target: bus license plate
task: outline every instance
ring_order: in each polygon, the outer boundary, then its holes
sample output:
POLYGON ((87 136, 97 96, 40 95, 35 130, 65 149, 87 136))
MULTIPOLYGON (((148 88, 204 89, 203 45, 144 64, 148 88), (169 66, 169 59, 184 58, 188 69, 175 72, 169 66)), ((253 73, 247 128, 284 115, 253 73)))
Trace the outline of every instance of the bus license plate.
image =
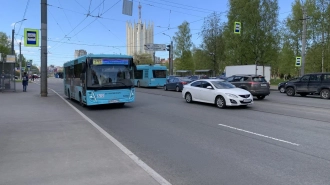
POLYGON ((116 100, 110 100, 109 103, 118 103, 120 101, 116 100))
POLYGON ((268 85, 266 84, 261 84, 261 86, 266 87, 268 85))

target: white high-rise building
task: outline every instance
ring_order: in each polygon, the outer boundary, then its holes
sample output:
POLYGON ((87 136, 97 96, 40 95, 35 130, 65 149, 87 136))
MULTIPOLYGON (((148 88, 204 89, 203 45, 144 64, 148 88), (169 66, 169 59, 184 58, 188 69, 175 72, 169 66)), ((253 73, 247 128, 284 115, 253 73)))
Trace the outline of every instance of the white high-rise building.
POLYGON ((141 6, 139 3, 139 18, 138 23, 133 22, 135 23, 127 22, 126 25, 126 35, 127 45, 126 43, 127 49, 127 54, 130 55, 146 53, 153 54, 153 51, 147 51, 144 49, 144 45, 147 44, 153 44, 154 42, 154 26, 153 22, 147 24, 142 22, 141 17, 141 6))
POLYGON ((75 50, 74 57, 75 58, 77 58, 81 56, 87 55, 87 51, 82 49, 78 50, 75 50))

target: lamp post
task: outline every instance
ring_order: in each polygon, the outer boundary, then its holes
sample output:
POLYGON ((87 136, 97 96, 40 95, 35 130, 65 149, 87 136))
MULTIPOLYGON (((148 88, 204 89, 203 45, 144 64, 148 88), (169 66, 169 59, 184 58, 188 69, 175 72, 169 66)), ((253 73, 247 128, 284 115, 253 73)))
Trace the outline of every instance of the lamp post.
POLYGON ((12 30, 12 44, 11 42, 12 46, 12 50, 11 54, 14 55, 14 39, 15 29, 15 25, 20 22, 22 22, 28 19, 24 19, 19 21, 18 21, 14 23, 14 28, 12 30))
POLYGON ((171 41, 171 43, 169 51, 169 66, 170 70, 169 68, 170 75, 173 75, 173 44, 172 37, 164 33, 163 34, 169 37, 171 41))

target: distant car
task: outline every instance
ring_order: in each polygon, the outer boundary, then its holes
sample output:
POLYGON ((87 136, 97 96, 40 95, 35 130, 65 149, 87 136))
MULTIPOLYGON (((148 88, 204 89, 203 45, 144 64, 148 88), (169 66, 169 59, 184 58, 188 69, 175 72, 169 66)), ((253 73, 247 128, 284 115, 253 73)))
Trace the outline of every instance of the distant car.
POLYGON ((174 90, 178 92, 182 91, 184 85, 185 85, 193 81, 188 78, 180 77, 175 77, 171 79, 164 85, 164 89, 165 91, 170 90, 174 90))
POLYGON ((319 95, 323 99, 330 99, 330 73, 310 73, 312 74, 307 74, 296 80, 291 81, 287 82, 285 86, 286 90, 286 94, 289 96, 295 96, 295 94, 299 94, 300 96, 304 97, 308 95, 319 95))
POLYGON ((234 75, 227 78, 227 81, 231 83, 237 87, 244 89, 248 91, 254 96, 261 100, 263 99, 270 94, 270 84, 265 80, 264 76, 258 75, 234 75))
POLYGON ((219 108, 224 108, 227 106, 245 106, 253 104, 253 98, 252 94, 248 91, 240 88, 235 87, 235 86, 228 82, 220 79, 205 79, 201 80, 198 80, 184 86, 182 93, 182 97, 186 100, 187 103, 190 103, 194 101, 207 103, 214 104, 219 108))
POLYGON ((297 78, 293 78, 289 80, 282 82, 278 84, 278 89, 280 92, 281 93, 285 93, 286 92, 285 87, 285 86, 287 83, 288 82, 296 80, 300 78, 301 77, 295 77, 297 78))

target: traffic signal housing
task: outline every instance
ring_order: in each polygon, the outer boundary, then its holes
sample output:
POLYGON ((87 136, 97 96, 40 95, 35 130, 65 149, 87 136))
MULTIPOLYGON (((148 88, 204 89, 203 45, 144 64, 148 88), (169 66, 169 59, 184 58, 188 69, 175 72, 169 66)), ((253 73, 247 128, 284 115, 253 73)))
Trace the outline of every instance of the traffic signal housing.
POLYGON ((167 45, 166 48, 167 51, 171 51, 171 45, 167 45))

